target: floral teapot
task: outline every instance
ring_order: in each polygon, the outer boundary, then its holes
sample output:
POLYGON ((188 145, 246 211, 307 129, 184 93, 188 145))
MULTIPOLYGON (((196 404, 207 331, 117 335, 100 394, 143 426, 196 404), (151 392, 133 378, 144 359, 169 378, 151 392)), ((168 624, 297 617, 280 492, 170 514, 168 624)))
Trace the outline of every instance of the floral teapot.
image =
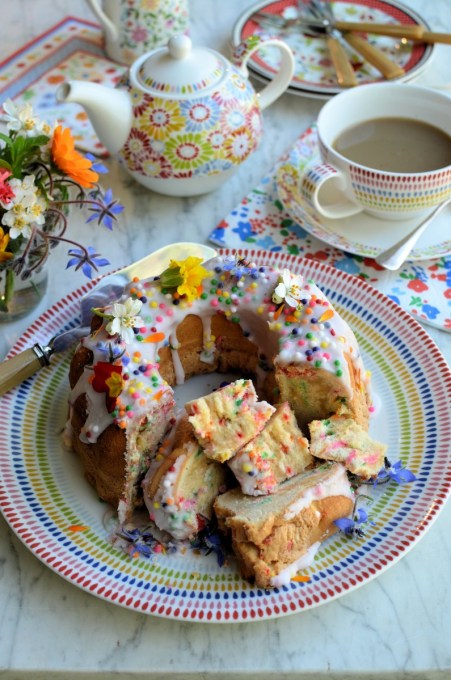
POLYGON ((136 180, 148 188, 166 195, 190 196, 208 192, 219 187, 258 146, 262 133, 261 112, 285 91, 291 80, 294 68, 293 54, 285 43, 276 39, 263 40, 254 35, 234 51, 234 65, 220 54, 209 48, 193 48, 190 39, 183 34, 170 39, 167 47, 157 49, 142 56, 132 65, 128 76, 114 89, 93 83, 78 81, 64 83, 57 92, 58 101, 78 102, 84 106, 100 140, 112 154, 118 153, 121 162, 136 180), (282 66, 271 82, 257 94, 248 80, 246 66, 248 58, 263 46, 276 46, 280 51, 282 66))

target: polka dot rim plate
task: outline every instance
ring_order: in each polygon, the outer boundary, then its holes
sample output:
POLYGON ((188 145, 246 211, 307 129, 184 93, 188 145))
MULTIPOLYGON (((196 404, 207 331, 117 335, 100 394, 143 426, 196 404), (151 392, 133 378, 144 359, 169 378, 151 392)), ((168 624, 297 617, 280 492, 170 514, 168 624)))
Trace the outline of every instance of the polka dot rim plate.
MULTIPOLYGON (((259 24, 254 15, 258 10, 279 17, 284 16, 296 7, 296 0, 277 0, 271 3, 266 0, 245 10, 233 27, 232 40, 234 46, 255 34, 280 38, 286 42, 292 49, 295 61, 295 70, 288 92, 299 95, 325 99, 344 90, 338 85, 335 72, 323 36, 313 36, 307 32, 298 31, 288 32, 281 31, 274 27, 263 26, 259 24)), ((424 25, 429 30, 426 22, 410 8, 395 0, 334 0, 333 7, 336 18, 341 20, 390 24, 415 25, 424 25)), ((393 61, 404 69, 405 73, 395 80, 408 81, 418 77, 428 65, 433 54, 434 46, 410 41, 405 42, 385 36, 368 34, 366 38, 393 61)), ((249 60, 249 66, 253 74, 261 80, 268 82, 278 70, 280 56, 278 50, 272 47, 264 47, 249 60)), ((379 71, 346 45, 359 85, 385 80, 379 71)))
MULTIPOLYGON (((376 409, 370 433, 388 444, 388 456, 392 463, 399 459, 418 477, 412 485, 399 486, 393 483, 376 488, 370 511, 375 523, 363 538, 352 541, 340 533, 323 543, 314 564, 305 572, 310 579, 270 590, 258 589, 242 579, 232 558, 226 567, 219 567, 214 556, 200 555, 188 548, 184 554, 156 555, 150 560, 143 557, 133 558, 111 544, 105 520, 109 507, 100 503, 83 477, 77 458, 62 447, 61 434, 67 414, 69 352, 52 358, 52 364, 0 399, 4 425, 0 434, 1 509, 12 530, 44 564, 86 592, 132 610, 171 619, 208 622, 237 622, 269 619, 303 611, 331 601, 363 585, 397 562, 429 530, 451 491, 451 467, 449 452, 451 436, 451 414, 449 408, 451 373, 442 355, 424 329, 395 303, 360 280, 319 262, 284 254, 240 251, 261 264, 270 264, 312 277, 352 326, 358 338, 367 369, 372 370, 376 409)), ((34 322, 10 352, 10 357, 37 342, 44 343, 57 332, 75 326, 80 298, 90 289, 89 284, 62 299, 34 322)))

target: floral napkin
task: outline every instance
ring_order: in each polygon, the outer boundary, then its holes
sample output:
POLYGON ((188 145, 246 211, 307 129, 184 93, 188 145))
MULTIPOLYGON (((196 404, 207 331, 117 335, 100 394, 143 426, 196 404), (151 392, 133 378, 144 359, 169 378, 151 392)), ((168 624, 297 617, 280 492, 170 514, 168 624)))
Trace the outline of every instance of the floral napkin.
POLYGON ((31 103, 34 111, 40 118, 51 123, 57 120, 71 130, 78 148, 102 156, 107 155, 107 151, 100 143, 93 129, 86 113, 81 106, 71 103, 57 103, 56 92, 59 85, 66 80, 83 80, 101 83, 113 87, 125 72, 126 67, 111 61, 105 55, 102 44, 102 33, 100 27, 93 23, 72 17, 68 17, 3 61, 0 65, 0 103, 12 98, 16 104, 31 103))
MULTIPOLYGON (((397 272, 390 272, 382 268, 371 258, 348 253, 329 245, 308 233, 300 222, 294 221, 286 211, 278 196, 276 179, 277 167, 287 159, 287 153, 272 170, 211 233, 209 238, 217 246, 229 248, 249 248, 283 252, 319 260, 363 279, 388 296, 423 323, 451 332, 451 254, 437 259, 408 262, 397 272)), ((305 131, 301 137, 310 133, 310 129, 305 131)))

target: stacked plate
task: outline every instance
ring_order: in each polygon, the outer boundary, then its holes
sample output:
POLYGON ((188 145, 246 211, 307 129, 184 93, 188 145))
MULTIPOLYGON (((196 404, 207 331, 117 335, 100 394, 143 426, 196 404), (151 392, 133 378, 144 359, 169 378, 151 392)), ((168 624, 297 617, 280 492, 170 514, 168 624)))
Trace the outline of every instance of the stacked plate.
MULTIPOLYGON (((342 88, 338 86, 334 70, 329 58, 325 37, 301 31, 284 31, 265 22, 263 26, 258 20, 256 12, 265 12, 279 18, 289 16, 296 8, 296 0, 280 0, 276 2, 269 2, 265 0, 246 10, 241 16, 234 27, 232 39, 235 46, 253 34, 277 37, 283 39, 291 48, 295 57, 295 72, 289 91, 294 94, 318 98, 326 98, 340 92, 342 88)), ((350 2, 342 0, 336 0, 333 4, 334 13, 337 19, 346 21, 425 26, 429 30, 427 23, 416 13, 395 0, 381 2, 380 0, 354 0, 350 2)), ((377 35, 368 35, 367 40, 376 46, 389 58, 404 69, 404 75, 397 80, 408 81, 420 76, 432 55, 434 47, 430 44, 418 43, 377 35)), ((278 50, 268 47, 261 50, 249 62, 249 69, 256 78, 266 82, 272 79, 279 66, 279 57, 278 50)), ((380 73, 372 66, 350 50, 349 54, 359 85, 384 80, 380 73)))

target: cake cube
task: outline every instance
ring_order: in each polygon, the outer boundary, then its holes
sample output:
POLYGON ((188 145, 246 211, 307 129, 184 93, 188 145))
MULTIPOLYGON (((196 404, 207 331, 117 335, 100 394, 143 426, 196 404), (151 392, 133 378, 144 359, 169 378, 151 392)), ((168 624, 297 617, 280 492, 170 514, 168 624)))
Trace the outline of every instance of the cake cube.
POLYGON ((243 493, 251 495, 262 495, 276 492, 280 483, 301 472, 314 462, 310 453, 308 441, 303 435, 297 424, 295 416, 287 401, 278 406, 275 411, 262 430, 231 459, 228 464, 241 486, 243 493))
POLYGON ((364 479, 368 479, 376 476, 383 466, 386 449, 386 445, 372 439, 365 430, 351 418, 336 415, 326 419, 309 422, 310 438, 310 451, 315 458, 340 462, 346 467, 349 472, 364 479))
POLYGON ((264 401, 259 401, 253 384, 251 380, 239 379, 203 397, 184 404, 196 437, 204 449, 205 455, 220 462, 225 462, 234 456, 239 449, 245 445, 261 431, 275 410, 270 404, 264 401))

